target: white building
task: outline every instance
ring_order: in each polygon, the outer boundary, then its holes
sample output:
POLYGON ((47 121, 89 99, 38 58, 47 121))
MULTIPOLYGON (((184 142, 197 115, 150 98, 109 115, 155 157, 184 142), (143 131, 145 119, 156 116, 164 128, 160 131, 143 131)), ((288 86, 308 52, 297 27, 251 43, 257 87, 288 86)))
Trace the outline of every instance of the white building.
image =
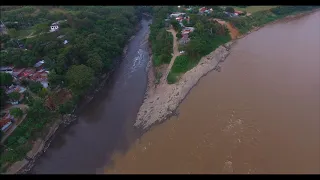
POLYGON ((174 16, 174 18, 185 15, 185 13, 172 13, 170 16, 170 18, 173 18, 174 16))
POLYGON ((0 67, 0 72, 12 74, 13 72, 13 68, 11 67, 0 67))
POLYGON ((53 23, 50 27, 50 32, 53 32, 58 30, 59 28, 59 27, 58 23, 53 23))
POLYGON ((47 82, 49 81, 42 81, 40 82, 44 88, 48 88, 49 83, 47 82))

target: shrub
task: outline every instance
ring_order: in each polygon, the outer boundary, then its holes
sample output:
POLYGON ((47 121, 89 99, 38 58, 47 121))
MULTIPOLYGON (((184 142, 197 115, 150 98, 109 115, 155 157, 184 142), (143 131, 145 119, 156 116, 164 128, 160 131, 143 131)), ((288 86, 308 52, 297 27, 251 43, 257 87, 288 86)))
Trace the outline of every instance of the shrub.
POLYGON ((30 90, 35 93, 39 93, 42 89, 43 87, 41 83, 39 82, 35 82, 31 81, 28 87, 29 87, 30 90))
POLYGON ((178 39, 182 38, 182 35, 180 31, 176 34, 176 36, 178 39))
POLYGON ((177 80, 176 74, 175 74, 170 71, 167 77, 167 80, 168 84, 172 84, 176 82, 177 80))
POLYGON ((23 111, 19 108, 13 108, 10 110, 10 114, 14 116, 16 118, 21 118, 23 115, 23 111))
POLYGON ((153 58, 154 67, 155 66, 160 66, 161 64, 161 62, 159 56, 154 55, 153 58))
POLYGON ((163 74, 160 72, 156 72, 155 80, 155 84, 159 84, 160 83, 160 79, 161 79, 163 74))
POLYGON ((234 8, 230 7, 226 7, 225 11, 230 13, 234 13, 235 12, 234 8))
POLYGON ((21 82, 21 85, 24 86, 28 86, 29 85, 29 81, 25 79, 24 78, 21 82))
POLYGON ((39 96, 43 98, 48 94, 48 90, 46 88, 42 88, 38 93, 39 96))
POLYGON ((8 93, 8 97, 12 100, 15 101, 18 101, 20 98, 20 93, 18 92, 13 92, 9 94, 8 93))
POLYGON ((63 104, 61 104, 60 103, 59 108, 58 110, 60 114, 68 114, 72 112, 73 108, 74 105, 72 101, 68 101, 63 104))

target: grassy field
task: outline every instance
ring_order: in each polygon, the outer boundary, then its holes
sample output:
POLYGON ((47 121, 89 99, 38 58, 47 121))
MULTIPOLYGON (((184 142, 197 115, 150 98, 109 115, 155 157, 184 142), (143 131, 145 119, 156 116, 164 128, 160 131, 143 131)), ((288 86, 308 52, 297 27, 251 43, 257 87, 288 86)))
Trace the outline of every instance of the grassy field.
POLYGON ((24 38, 33 32, 33 29, 31 28, 27 28, 29 29, 26 29, 15 31, 11 29, 10 28, 8 32, 10 36, 15 38, 20 39, 24 38))
POLYGON ((231 37, 228 35, 217 35, 215 38, 203 44, 199 44, 202 46, 198 48, 201 49, 206 49, 206 51, 199 55, 195 57, 192 57, 186 54, 184 55, 177 56, 172 67, 167 77, 167 80, 168 84, 172 84, 176 82, 177 82, 181 75, 188 71, 194 67, 198 64, 202 57, 208 54, 213 51, 221 45, 231 40, 231 37))
POLYGON ((233 7, 235 10, 244 11, 251 13, 257 12, 259 11, 268 10, 272 8, 276 7, 278 6, 249 6, 245 8, 242 8, 237 6, 233 6, 233 7))
POLYGON ((65 14, 69 12, 65 10, 60 8, 53 8, 48 11, 51 13, 61 13, 65 14))

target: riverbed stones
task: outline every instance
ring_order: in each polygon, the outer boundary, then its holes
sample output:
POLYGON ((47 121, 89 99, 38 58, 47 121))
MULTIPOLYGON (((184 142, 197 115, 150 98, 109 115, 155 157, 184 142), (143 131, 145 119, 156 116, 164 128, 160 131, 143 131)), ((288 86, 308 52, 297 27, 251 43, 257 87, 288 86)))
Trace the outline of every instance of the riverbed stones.
POLYGON ((146 94, 146 98, 140 108, 135 124, 135 126, 141 127, 145 129, 157 122, 161 122, 171 115, 177 108, 182 101, 186 96, 190 90, 194 87, 201 77, 205 75, 216 67, 220 61, 225 59, 229 55, 228 47, 230 48, 233 42, 229 42, 223 46, 218 47, 217 49, 201 59, 198 65, 181 76, 180 80, 175 84, 162 84, 158 86, 152 94, 147 90, 146 94), (146 113, 139 113, 144 112, 146 113))

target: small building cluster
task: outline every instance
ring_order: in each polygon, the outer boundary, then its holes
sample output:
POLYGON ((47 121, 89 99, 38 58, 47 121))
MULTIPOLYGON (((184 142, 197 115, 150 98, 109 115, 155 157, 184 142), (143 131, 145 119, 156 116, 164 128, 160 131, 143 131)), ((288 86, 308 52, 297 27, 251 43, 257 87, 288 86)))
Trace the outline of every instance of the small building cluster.
POLYGON ((205 7, 201 7, 203 8, 199 8, 199 14, 209 14, 214 10, 211 8, 209 9, 205 7))
POLYGON ((0 125, 1 131, 6 132, 8 131, 11 126, 15 121, 15 118, 11 115, 9 114, 11 113, 6 113, 0 120, 0 125))
POLYGON ((51 24, 49 32, 54 32, 58 30, 59 30, 59 26, 60 22, 64 22, 68 20, 61 20, 56 22, 55 22, 51 24))
POLYGON ((177 12, 176 13, 172 13, 170 16, 170 18, 176 18, 180 16, 183 16, 187 13, 183 13, 177 12))
POLYGON ((236 9, 234 13, 226 12, 227 11, 223 12, 230 17, 237 17, 242 14, 244 13, 242 11, 238 11, 236 9))
POLYGON ((56 21, 56 23, 52 23, 50 27, 50 32, 53 32, 58 30, 59 29, 59 25, 56 21))
MULTIPOLYGON (((192 27, 187 27, 183 24, 183 20, 186 20, 188 23, 189 25, 190 21, 190 16, 186 16, 188 15, 185 13, 175 12, 177 13, 172 13, 170 16, 170 18, 175 18, 175 20, 177 20, 182 28, 184 29, 181 31, 182 37, 179 41, 180 41, 180 44, 185 44, 190 41, 189 34, 190 33, 194 31, 196 29, 192 27)), ((166 19, 167 22, 170 19, 166 19)))
MULTIPOLYGON (((20 84, 21 80, 26 80, 40 82, 44 88, 48 88, 49 83, 48 82, 48 77, 49 71, 47 71, 44 67, 44 60, 41 60, 34 65, 34 67, 30 68, 14 68, 13 66, 1 67, 0 68, 0 72, 8 73, 12 75, 14 80, 15 84, 20 84)), ((23 97, 23 93, 26 89, 23 87, 19 85, 12 85, 8 87, 4 87, 6 94, 9 94, 13 92, 17 92, 21 94, 21 96, 20 101, 23 97)), ((10 101, 11 104, 14 105, 19 103, 19 101, 10 101)))
POLYGON ((193 27, 186 27, 181 31, 182 37, 180 40, 180 44, 185 44, 189 42, 190 41, 189 34, 190 33, 194 31, 196 29, 193 27))

